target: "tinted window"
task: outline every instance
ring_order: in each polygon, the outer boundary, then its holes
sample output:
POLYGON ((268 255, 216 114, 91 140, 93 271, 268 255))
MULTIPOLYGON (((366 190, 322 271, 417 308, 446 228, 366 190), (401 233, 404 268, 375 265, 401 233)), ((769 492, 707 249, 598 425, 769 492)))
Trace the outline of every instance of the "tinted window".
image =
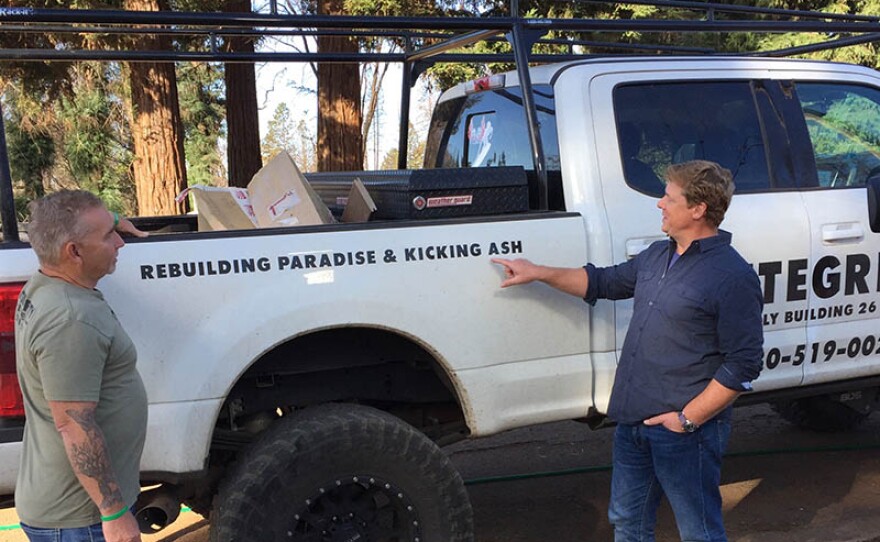
MULTIPOLYGON (((433 114, 425 154, 425 168, 442 167, 446 168, 467 167, 524 166, 532 185, 536 183, 531 150, 522 102, 521 88, 517 87, 480 92, 439 104, 433 114)), ((545 157, 549 186, 549 208, 554 209, 563 209, 559 152, 555 116, 555 106, 552 88, 547 85, 537 85, 533 88, 545 157)), ((530 190, 531 205, 536 206, 536 190, 530 190)))
POLYGON ((765 190, 771 187, 764 144, 750 82, 695 82, 684 83, 622 85, 614 89, 614 104, 625 179, 628 185, 641 192, 658 197, 662 196, 664 189, 661 179, 667 167, 671 164, 697 159, 713 160, 732 171, 738 192, 765 190))
POLYGON ((880 173, 880 91, 872 88, 849 85, 814 83, 797 83, 797 91, 814 151, 819 186, 829 188, 841 188, 863 186, 869 177, 880 173))
MULTIPOLYGON (((522 105, 521 91, 518 87, 477 93, 441 104, 435 111, 432 120, 426 152, 426 167, 482 167, 519 165, 533 170, 532 155, 522 105)), ((559 171, 560 165, 552 89, 545 85, 536 85, 533 90, 535 97, 547 169, 559 171)))

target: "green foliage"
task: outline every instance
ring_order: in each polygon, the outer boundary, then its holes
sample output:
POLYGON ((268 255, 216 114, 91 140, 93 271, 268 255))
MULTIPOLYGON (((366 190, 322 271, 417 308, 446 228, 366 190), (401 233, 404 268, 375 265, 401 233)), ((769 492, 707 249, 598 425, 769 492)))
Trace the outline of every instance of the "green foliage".
MULTIPOLYGON (((130 171, 133 155, 130 120, 125 110, 130 91, 126 75, 118 63, 33 63, 0 63, 0 80, 7 82, 6 102, 8 123, 16 127, 10 132, 11 167, 17 189, 25 201, 39 196, 43 189, 54 190, 62 187, 87 189, 99 195, 111 209, 128 214, 136 210, 135 189, 130 171)), ((219 148, 225 118, 223 78, 222 68, 215 65, 195 64, 179 66, 179 92, 189 178, 192 183, 213 184, 226 177, 223 156, 219 148)), ((76 35, 28 34, 28 43, 0 43, 9 46, 56 46, 79 48, 89 45, 76 35)), ((14 0, 14 5, 42 7, 97 8, 120 8, 121 0, 107 2, 79 1, 73 4, 48 0, 14 0)), ((211 11, 220 8, 223 0, 177 0, 174 9, 211 11)), ((112 44, 91 43, 95 47, 111 47, 112 44)))
MULTIPOLYGON (((826 13, 880 16, 880 0, 793 0, 789 1, 781 0, 759 0, 757 4, 766 7, 793 9, 804 9, 826 13)), ((800 55, 800 57, 858 64, 875 68, 880 67, 877 45, 870 43, 800 55)), ((844 36, 831 36, 814 33, 805 33, 799 34, 788 33, 764 35, 757 40, 757 48, 765 50, 827 42, 844 36)))
POLYGON ((441 11, 435 2, 428 0, 346 0, 344 3, 345 12, 352 15, 379 16, 418 16, 439 15, 441 11))
POLYGON ((56 146, 53 125, 54 116, 45 107, 46 93, 42 85, 34 85, 32 80, 24 81, 20 79, 10 78, 3 86, 2 102, 8 155, 14 195, 16 211, 20 220, 26 220, 28 202, 45 194, 44 181, 48 178, 56 156, 56 146))
POLYGON ((11 173, 20 201, 20 211, 27 202, 59 188, 82 188, 98 194, 112 210, 128 213, 134 209, 134 190, 128 173, 131 157, 127 144, 127 121, 120 101, 115 97, 121 81, 118 67, 112 64, 83 63, 67 65, 64 75, 66 81, 58 95, 45 88, 35 88, 20 80, 14 80, 6 86, 6 116, 11 173))
POLYGON ((71 66, 72 92, 58 99, 58 145, 61 152, 55 174, 60 178, 63 185, 74 186, 91 191, 103 199, 109 208, 120 212, 131 213, 135 207, 135 197, 129 170, 132 157, 128 140, 124 138, 128 130, 123 127, 127 122, 122 103, 116 96, 116 90, 123 84, 118 69, 111 65, 98 63, 87 63, 71 66))
POLYGON ((73 128, 66 131, 62 144, 62 150, 71 176, 79 181, 80 187, 89 190, 99 190, 104 183, 104 159, 110 154, 113 143, 113 135, 104 129, 109 119, 111 106, 101 90, 81 88, 76 94, 60 99, 59 119, 65 128, 73 128))
POLYGON ((262 139, 261 150, 264 163, 282 151, 288 152, 301 170, 307 172, 317 170, 316 137, 305 118, 295 119, 291 111, 285 103, 280 103, 274 112, 273 117, 268 123, 266 136, 262 139))
POLYGON ((266 135, 263 139, 261 147, 261 151, 264 164, 281 151, 289 151, 293 149, 295 142, 295 125, 288 107, 285 103, 279 103, 273 114, 273 118, 269 121, 266 135))
MULTIPOLYGON (((443 91, 459 83, 483 77, 487 75, 514 70, 516 64, 509 62, 495 62, 482 64, 466 63, 439 63, 432 66, 427 72, 429 78, 427 82, 428 89, 443 91)), ((479 42, 467 48, 451 51, 451 53, 492 54, 513 54, 512 46, 506 41, 498 38, 498 40, 479 42)), ((538 44, 533 51, 535 55, 562 50, 559 46, 538 44)))
POLYGON ((22 129, 21 123, 12 118, 5 119, 7 148, 10 165, 10 170, 14 186, 18 186, 24 199, 30 200, 40 197, 45 194, 43 183, 44 174, 52 167, 55 157, 55 144, 52 138, 48 133, 41 131, 28 132, 22 129))
POLYGON ((227 0, 171 0, 171 9, 178 11, 191 11, 210 12, 221 11, 227 0))
MULTIPOLYGON (((642 33, 632 31, 628 32, 579 33, 569 32, 548 33, 545 38, 591 41, 590 46, 578 46, 578 51, 587 54, 620 54, 623 50, 611 44, 647 44, 663 46, 695 47, 722 52, 743 52, 778 49, 800 45, 819 43, 840 37, 806 33, 798 34, 759 34, 746 32, 722 34, 717 32, 642 33)), ((631 19, 656 19, 697 20, 706 18, 703 11, 624 3, 559 2, 552 0, 523 0, 520 4, 521 16, 528 17, 560 18, 631 19)), ((880 0, 733 0, 728 4, 787 9, 807 10, 841 14, 880 15, 880 0)), ((442 90, 461 82, 477 78, 490 73, 509 70, 512 66, 500 64, 490 65, 450 65, 436 64, 428 72, 432 88, 442 90)), ((880 69, 880 57, 877 46, 871 43, 804 55, 803 57, 859 64, 880 69)), ((466 11, 469 16, 510 16, 507 2, 491 3, 479 3, 466 11)), ((466 50, 475 53, 510 51, 505 43, 479 43, 466 50)), ((774 17, 724 13, 718 12, 714 16, 720 20, 779 20, 774 17)), ((567 46, 556 44, 537 44, 532 54, 564 51, 567 46)), ((447 15, 463 14, 455 9, 446 9, 447 15)))
POLYGON ((397 164, 399 153, 398 148, 394 148, 387 151, 378 169, 385 170, 392 170, 397 169, 398 164, 397 164))
MULTIPOLYGON (((129 169, 133 157, 129 123, 124 111, 128 89, 118 64, 82 66, 67 63, 3 62, 0 69, 11 166, 16 189, 25 199, 62 186, 87 188, 101 194, 115 209, 126 213, 134 208, 134 189, 129 169)), ((226 177, 220 143, 224 135, 225 106, 222 65, 182 64, 178 66, 179 96, 184 127, 187 170, 190 183, 215 184, 226 177)), ((822 34, 685 33, 641 34, 636 32, 600 33, 552 32, 545 38, 631 44, 650 43, 710 48, 720 51, 746 51, 784 48, 836 39, 822 34)), ((346 14, 412 16, 480 17, 511 16, 509 0, 344 0, 346 14)), ((616 19, 699 19, 705 16, 702 12, 623 3, 563 2, 556 0, 521 0, 519 15, 527 17, 616 19)), ((314 132, 308 119, 295 119, 287 107, 276 113, 263 144, 263 156, 287 149, 303 169, 308 171, 314 152, 314 132)), ((880 0, 731 0, 731 4, 880 16, 880 0)), ((859 108, 876 106, 843 101, 828 111, 820 126, 854 135, 860 144, 878 148, 871 134, 880 133, 875 127, 863 125, 868 115, 859 115, 859 108)), ((430 87, 443 90, 459 82, 514 68, 510 63, 436 64, 428 72, 430 87)), ((36 32, 14 36, 9 32, 0 36, 0 47, 108 47, 99 38, 36 32)), ((802 56, 855 63, 880 69, 880 55, 875 44, 864 44, 802 56)), ((8 0, 6 5, 45 8, 120 8, 122 0, 8 0)), ((187 11, 221 11, 227 4, 226 0, 170 0, 171 9, 187 11)), ((482 42, 455 52, 510 53, 511 47, 500 35, 498 40, 482 42)), ((279 7, 298 13, 315 13, 317 0, 285 0, 279 7)), ((810 127, 831 153, 853 143, 827 136, 818 127, 810 127)), ((362 48, 387 50, 404 46, 399 40, 361 40, 362 48)), ((576 47, 578 52, 598 54, 620 53, 615 47, 593 44, 576 47)), ((567 44, 539 44, 532 50, 535 54, 567 51, 567 44)), ((744 15, 717 13, 719 19, 746 19, 744 15)), ((411 155, 418 145, 411 144, 410 167, 422 163, 411 155)), ((178 40, 176 45, 183 50, 198 44, 178 40)), ((414 48, 432 44, 428 39, 414 44, 414 48)))
POLYGON ((187 178, 190 185, 220 185, 227 178, 224 161, 219 149, 220 139, 225 136, 225 92, 222 68, 214 64, 198 63, 180 64, 177 71, 180 108, 185 137, 184 143, 187 169, 187 178))
POLYGON ((804 84, 800 89, 800 96, 811 140, 814 147, 820 186, 859 186, 880 170, 880 93, 867 87, 853 86, 843 91, 838 85, 830 86, 804 84))
MULTIPOLYGON (((409 131, 409 140, 407 162, 407 169, 422 169, 426 147, 426 141, 420 137, 418 132, 410 122, 409 131)), ((386 153, 380 165, 380 169, 397 169, 399 152, 397 148, 393 148, 386 153)))
POLYGON ((809 114, 811 106, 807 105, 810 133, 817 155, 845 155, 868 151, 880 157, 880 105, 873 101, 857 95, 849 95, 844 99, 834 103, 823 116, 809 114))

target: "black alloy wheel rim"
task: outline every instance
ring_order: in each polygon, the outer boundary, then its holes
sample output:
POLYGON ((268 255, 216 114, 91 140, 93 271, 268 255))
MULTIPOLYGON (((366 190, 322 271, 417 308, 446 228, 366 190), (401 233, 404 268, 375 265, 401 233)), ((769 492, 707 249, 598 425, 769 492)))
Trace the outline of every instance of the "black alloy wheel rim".
POLYGON ((286 534, 289 540, 304 542, 421 542, 421 528, 418 511, 404 492, 387 481, 371 475, 354 475, 336 479, 318 488, 301 504, 297 506, 286 534))

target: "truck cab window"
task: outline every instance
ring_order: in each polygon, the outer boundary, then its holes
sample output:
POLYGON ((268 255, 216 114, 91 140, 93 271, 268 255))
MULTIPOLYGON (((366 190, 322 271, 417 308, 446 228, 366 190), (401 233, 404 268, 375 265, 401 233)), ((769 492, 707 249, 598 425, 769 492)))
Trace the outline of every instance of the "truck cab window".
POLYGON ((877 89, 855 85, 798 82, 797 91, 813 148, 820 188, 843 188, 864 186, 869 177, 880 175, 880 93, 877 89))
POLYGON ((660 198, 664 190, 662 176, 670 164, 697 159, 713 160, 732 171, 738 192, 750 192, 770 189, 770 183, 764 145, 753 96, 748 81, 714 82, 695 82, 678 83, 632 84, 618 86, 614 91, 614 104, 624 179, 634 190, 660 198))
MULTIPOLYGON (((424 167, 429 168, 520 166, 525 168, 530 184, 530 199, 535 200, 537 179, 535 174, 523 107, 521 90, 518 86, 474 93, 438 104, 432 117, 426 148, 424 167)), ((561 182, 561 173, 553 91, 549 85, 534 85, 533 92, 536 103, 541 136, 544 149, 550 194, 549 207, 553 209, 564 209, 561 182)))
POLYGON ((478 167, 504 165, 505 155, 493 153, 489 156, 493 146, 493 142, 497 144, 495 137, 494 125, 497 121, 495 112, 473 114, 469 116, 468 127, 466 142, 467 167, 478 167))

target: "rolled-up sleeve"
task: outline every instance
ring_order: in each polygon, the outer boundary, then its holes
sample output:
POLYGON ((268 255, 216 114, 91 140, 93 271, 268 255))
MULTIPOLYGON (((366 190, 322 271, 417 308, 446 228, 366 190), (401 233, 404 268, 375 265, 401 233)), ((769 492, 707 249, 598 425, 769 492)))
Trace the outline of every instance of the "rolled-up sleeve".
POLYGON ((638 271, 640 258, 633 259, 614 266, 599 268, 591 264, 584 266, 588 276, 588 287, 584 300, 592 306, 599 299, 627 299, 633 297, 638 271))
POLYGON ((751 382, 757 378, 763 366, 763 324, 762 320, 763 298, 758 277, 752 272, 741 274, 728 280, 717 299, 717 321, 719 345, 723 360, 714 377, 720 383, 731 390, 740 391, 748 391, 752 389, 751 382))

